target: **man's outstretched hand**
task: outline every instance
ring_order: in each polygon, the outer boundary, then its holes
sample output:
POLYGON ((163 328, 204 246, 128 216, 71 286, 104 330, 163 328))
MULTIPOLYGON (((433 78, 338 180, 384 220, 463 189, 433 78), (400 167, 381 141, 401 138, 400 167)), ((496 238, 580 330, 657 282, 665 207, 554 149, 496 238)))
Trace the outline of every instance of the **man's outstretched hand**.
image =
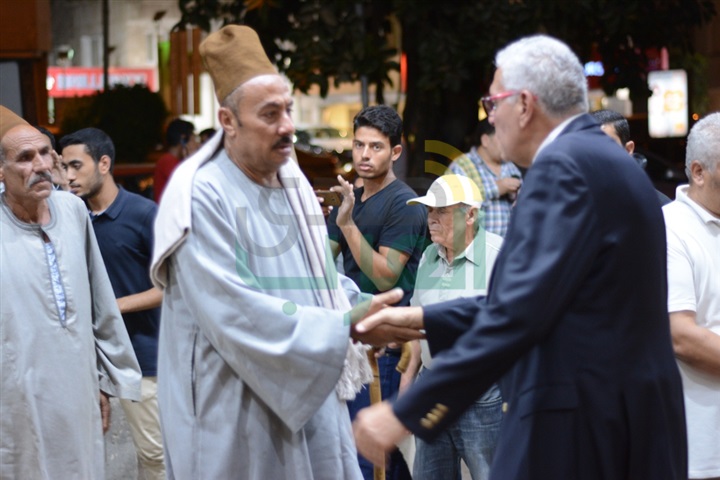
POLYGON ((363 343, 378 346, 382 346, 392 343, 400 343, 424 338, 424 334, 420 331, 423 327, 423 313, 421 307, 390 307, 402 299, 403 292, 399 287, 386 292, 376 295, 370 300, 358 304, 348 313, 351 324, 351 334, 352 338, 363 343))
POLYGON ((397 444, 410 433, 394 414, 392 410, 392 406, 389 402, 385 401, 359 411, 353 424, 353 428, 357 449, 364 457, 377 466, 384 466, 387 455, 395 449, 397 444))

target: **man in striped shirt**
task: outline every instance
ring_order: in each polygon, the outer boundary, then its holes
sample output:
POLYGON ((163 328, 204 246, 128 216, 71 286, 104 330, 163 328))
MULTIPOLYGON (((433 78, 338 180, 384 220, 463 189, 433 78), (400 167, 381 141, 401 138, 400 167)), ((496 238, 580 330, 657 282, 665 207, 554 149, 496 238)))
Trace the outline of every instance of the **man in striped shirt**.
POLYGON ((486 118, 479 123, 473 138, 473 146, 467 154, 457 158, 450 164, 448 173, 453 173, 466 176, 484 189, 484 198, 482 209, 485 217, 484 226, 487 231, 504 237, 508 227, 511 209, 522 182, 520 170, 511 162, 503 161, 495 139, 495 129, 486 118))

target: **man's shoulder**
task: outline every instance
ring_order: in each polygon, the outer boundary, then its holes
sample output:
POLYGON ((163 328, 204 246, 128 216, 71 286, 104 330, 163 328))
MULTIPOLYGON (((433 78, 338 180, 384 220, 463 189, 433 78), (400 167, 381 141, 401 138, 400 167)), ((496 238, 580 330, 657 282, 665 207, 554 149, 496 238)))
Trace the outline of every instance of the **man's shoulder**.
POLYGON ((155 166, 161 167, 174 166, 180 162, 179 158, 169 152, 164 152, 158 159, 155 166))
POLYGON ((132 223, 144 224, 148 221, 152 221, 156 215, 158 208, 157 204, 153 201, 136 193, 121 189, 116 202, 119 201, 118 205, 112 205, 107 212, 110 217, 116 220, 115 222, 108 222, 108 225, 119 222, 126 224, 134 224, 132 223))
POLYGON ((157 204, 153 201, 137 193, 123 190, 124 194, 124 201, 127 207, 137 210, 146 211, 151 211, 157 209, 157 204))
MULTIPOLYGON (((695 226, 703 227, 704 223, 700 217, 694 205, 687 203, 693 201, 686 197, 685 201, 677 199, 663 206, 662 210, 667 230, 675 233, 681 236, 686 235, 692 235, 691 229, 695 226)), ((703 208, 698 206, 696 208, 703 208)))
POLYGON ((437 243, 431 242, 425 249, 422 254, 421 262, 424 263, 431 260, 436 259, 439 255, 439 247, 437 243))
POLYGON ((671 218, 680 214, 687 211, 688 206, 683 204, 683 203, 676 199, 667 204, 662 207, 663 214, 666 219, 671 218))
POLYGON ((487 247, 492 249, 498 251, 502 248, 502 245, 504 240, 501 236, 491 232, 485 230, 485 242, 487 247))
POLYGON ((407 183, 397 178, 380 191, 383 192, 395 194, 410 194, 415 195, 414 191, 407 183))
POLYGON ((427 211, 425 206, 421 204, 416 204, 408 205, 407 201, 418 197, 418 194, 408 185, 400 180, 397 180, 393 183, 397 184, 392 196, 387 200, 390 204, 389 215, 403 215, 409 223, 426 226, 427 220, 427 211))
MULTIPOLYGON (((386 195, 390 197, 390 201, 394 202, 396 205, 400 204, 404 207, 413 208, 419 206, 417 205, 406 205, 406 201, 418 197, 418 194, 411 187, 401 180, 397 179, 385 188, 383 191, 386 191, 386 195)), ((424 212, 424 206, 419 205, 423 209, 424 212)))
POLYGON ((227 178, 232 172, 229 168, 237 168, 227 155, 224 149, 220 149, 218 152, 198 166, 194 172, 192 181, 194 189, 200 186, 205 187, 215 185, 227 178))
POLYGON ((375 215, 392 215, 401 210, 405 212, 416 207, 416 205, 407 205, 407 200, 418 197, 416 192, 406 184, 400 180, 396 179, 381 190, 374 194, 367 202, 371 202, 372 209, 376 211, 375 215))
POLYGON ((552 153, 557 151, 572 150, 579 148, 583 149, 609 147, 615 144, 615 149, 619 151, 614 141, 611 139, 600 129, 598 124, 588 114, 583 114, 572 120, 562 130, 546 147, 541 150, 540 155, 544 153, 552 153))
POLYGON ((58 190, 54 190, 51 194, 49 201, 51 201, 60 211, 71 211, 76 213, 78 212, 83 215, 87 215, 87 208, 83 200, 74 194, 64 191, 58 190))

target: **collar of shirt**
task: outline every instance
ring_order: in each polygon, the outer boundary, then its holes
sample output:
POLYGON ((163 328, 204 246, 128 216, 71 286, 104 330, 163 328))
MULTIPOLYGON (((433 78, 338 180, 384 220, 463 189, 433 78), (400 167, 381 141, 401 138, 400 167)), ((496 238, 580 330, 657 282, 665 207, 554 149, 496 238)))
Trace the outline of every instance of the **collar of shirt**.
POLYGON ((693 210, 704 223, 708 224, 713 223, 720 226, 720 218, 717 218, 688 196, 689 184, 677 186, 676 193, 676 201, 684 204, 693 210))
MULTIPOLYGON (((454 257, 453 264, 455 264, 464 259, 478 266, 480 265, 479 259, 476 259, 475 244, 480 240, 480 236, 484 242, 484 230, 480 229, 479 230, 472 242, 468 245, 464 251, 454 257)), ((450 265, 447 259, 447 254, 446 249, 444 246, 437 244, 437 255, 446 265, 450 265)))
POLYGON ((125 203, 126 198, 128 194, 122 186, 118 185, 118 193, 116 197, 110 205, 103 211, 95 215, 92 211, 88 210, 88 211, 92 220, 104 215, 108 217, 113 220, 120 214, 125 203))
POLYGON ((554 128, 541 144, 534 156, 532 162, 534 163, 541 151, 556 139, 560 135, 567 125, 583 114, 578 114, 568 118, 554 128))
POLYGON ((485 165, 477 150, 477 148, 473 146, 468 153, 468 156, 472 161, 475 164, 476 168, 480 168, 485 165))

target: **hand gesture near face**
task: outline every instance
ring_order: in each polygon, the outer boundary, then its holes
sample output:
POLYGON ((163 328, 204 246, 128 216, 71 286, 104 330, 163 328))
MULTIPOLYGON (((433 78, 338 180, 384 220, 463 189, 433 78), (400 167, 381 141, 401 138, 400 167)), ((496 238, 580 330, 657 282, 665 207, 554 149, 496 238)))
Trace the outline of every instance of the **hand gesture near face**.
POLYGON ((342 194, 343 200, 341 204, 338 208, 338 213, 336 222, 339 227, 343 227, 353 222, 352 213, 355 201, 353 185, 345 180, 342 176, 338 175, 339 186, 333 186, 330 190, 335 191, 342 194))

